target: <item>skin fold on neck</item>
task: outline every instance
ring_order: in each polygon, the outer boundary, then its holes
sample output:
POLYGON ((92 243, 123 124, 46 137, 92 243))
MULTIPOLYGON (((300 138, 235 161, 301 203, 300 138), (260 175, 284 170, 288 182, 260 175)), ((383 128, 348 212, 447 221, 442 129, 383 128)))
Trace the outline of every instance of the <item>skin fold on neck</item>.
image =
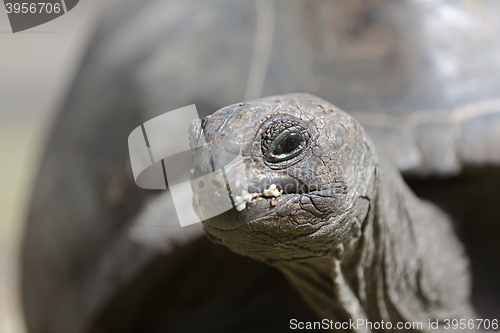
MULTIPOLYGON (((468 272, 468 261, 447 217, 436 207, 419 199, 411 192, 398 173, 385 163, 381 163, 375 182, 376 191, 362 225, 362 232, 359 238, 355 237, 339 245, 327 255, 300 261, 277 262, 276 267, 281 270, 310 306, 323 318, 335 321, 352 321, 391 322, 394 326, 399 322, 422 322, 422 328, 413 331, 429 332, 429 321, 440 320, 440 328, 445 319, 467 319, 476 318, 469 304, 470 292, 470 278, 468 272)), ((371 332, 364 326, 360 326, 356 332, 371 332)))

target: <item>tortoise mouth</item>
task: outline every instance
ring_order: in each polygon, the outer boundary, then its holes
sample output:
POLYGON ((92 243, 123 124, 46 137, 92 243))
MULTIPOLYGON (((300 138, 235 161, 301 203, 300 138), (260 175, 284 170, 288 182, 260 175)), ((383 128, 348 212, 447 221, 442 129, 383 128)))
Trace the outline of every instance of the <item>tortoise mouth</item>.
POLYGON ((231 230, 236 229, 243 225, 248 225, 251 223, 267 219, 278 218, 277 212, 283 209, 287 202, 294 199, 292 198, 298 194, 284 194, 278 197, 265 197, 261 196, 254 198, 251 202, 247 203, 245 208, 239 211, 236 206, 229 210, 215 217, 204 220, 203 222, 216 229, 227 230, 231 230))
POLYGON ((296 192, 288 193, 281 193, 275 196, 269 195, 264 195, 254 196, 246 204, 243 209, 238 209, 238 206, 233 206, 233 208, 219 215, 203 221, 213 228, 223 230, 231 230, 239 228, 244 225, 251 226, 252 228, 260 226, 271 229, 284 227, 282 220, 288 220, 290 227, 299 227, 307 225, 312 226, 328 217, 340 213, 329 210, 329 202, 343 200, 342 197, 347 194, 347 187, 343 184, 331 184, 315 187, 310 187, 308 192, 298 188, 296 192))
MULTIPOLYGON (((277 263, 281 261, 301 260, 325 255, 324 244, 332 242, 331 233, 335 228, 339 228, 350 216, 349 209, 344 206, 328 212, 323 212, 311 207, 311 198, 323 194, 321 190, 305 194, 284 194, 274 199, 276 205, 271 204, 272 198, 261 198, 256 200, 243 210, 239 211, 234 208, 218 216, 203 221, 205 232, 208 238, 213 242, 227 246, 235 252, 245 255, 270 263, 277 263)), ((335 200, 345 203, 347 199, 345 194, 327 198, 328 202, 324 202, 325 206, 335 206, 335 200)))

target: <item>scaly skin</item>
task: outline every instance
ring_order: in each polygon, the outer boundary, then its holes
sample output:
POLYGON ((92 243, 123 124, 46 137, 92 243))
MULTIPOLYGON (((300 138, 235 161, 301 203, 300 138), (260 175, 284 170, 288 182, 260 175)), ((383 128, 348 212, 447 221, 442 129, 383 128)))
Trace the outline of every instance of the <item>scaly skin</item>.
MULTIPOLYGON (((193 123, 190 131, 193 142, 198 142, 203 132, 208 145, 194 150, 193 167, 196 177, 224 167, 239 151, 244 156, 249 193, 260 193, 274 183, 285 192, 276 198, 260 197, 240 211, 233 209, 203 222, 206 232, 211 240, 229 247, 232 251, 267 263, 280 269, 311 307, 323 318, 340 321, 364 319, 373 322, 423 322, 423 331, 437 331, 428 329, 428 320, 463 319, 475 318, 469 302, 470 292, 469 262, 446 215, 433 205, 422 201, 411 192, 398 173, 378 155, 366 133, 356 120, 326 101, 308 94, 292 94, 265 98, 224 108, 203 120, 193 123), (305 148, 290 160, 277 163, 266 161, 265 153, 277 135, 291 127, 299 128, 307 137, 305 148)), ((200 193, 195 186, 195 208, 202 217, 207 192, 200 193)), ((364 326, 357 331, 366 331, 364 326)))

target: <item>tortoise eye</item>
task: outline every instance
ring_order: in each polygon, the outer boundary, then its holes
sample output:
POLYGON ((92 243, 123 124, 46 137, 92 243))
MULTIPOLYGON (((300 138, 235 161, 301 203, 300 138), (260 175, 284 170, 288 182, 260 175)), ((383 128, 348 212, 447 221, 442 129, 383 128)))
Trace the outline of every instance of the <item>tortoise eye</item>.
POLYGON ((290 159, 296 156, 305 148, 307 139, 306 136, 300 128, 296 127, 292 127, 285 130, 281 133, 272 141, 267 150, 265 154, 266 160, 272 163, 282 162, 290 159))
POLYGON ((291 151, 292 151, 296 148, 297 148, 300 143, 297 139, 293 138, 288 138, 285 143, 286 143, 286 147, 291 151))

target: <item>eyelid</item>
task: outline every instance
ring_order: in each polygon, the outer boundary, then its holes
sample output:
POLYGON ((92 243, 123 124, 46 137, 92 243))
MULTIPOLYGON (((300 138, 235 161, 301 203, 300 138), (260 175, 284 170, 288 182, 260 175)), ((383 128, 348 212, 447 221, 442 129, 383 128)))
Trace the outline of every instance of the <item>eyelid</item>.
POLYGON ((307 141, 308 137, 301 129, 294 126, 294 127, 289 128, 284 131, 277 136, 273 141, 266 152, 265 157, 269 162, 279 162, 290 159, 298 155, 305 148, 307 141), (290 134, 295 134, 300 140, 300 145, 291 152, 287 154, 282 158, 278 158, 274 156, 273 152, 274 152, 277 146, 281 145, 283 141, 287 139, 290 134))
POLYGON ((306 122, 290 114, 277 113, 265 120, 257 134, 257 138, 261 139, 261 150, 264 163, 270 168, 276 170, 282 169, 298 162, 307 155, 303 154, 309 150, 309 141, 311 137, 310 129, 314 131, 314 127, 310 127, 306 122), (296 134, 291 137, 295 137, 301 142, 293 149, 284 147, 286 144, 285 140, 291 138, 290 133, 296 134), (283 149, 279 155, 276 150, 279 144, 283 149))

